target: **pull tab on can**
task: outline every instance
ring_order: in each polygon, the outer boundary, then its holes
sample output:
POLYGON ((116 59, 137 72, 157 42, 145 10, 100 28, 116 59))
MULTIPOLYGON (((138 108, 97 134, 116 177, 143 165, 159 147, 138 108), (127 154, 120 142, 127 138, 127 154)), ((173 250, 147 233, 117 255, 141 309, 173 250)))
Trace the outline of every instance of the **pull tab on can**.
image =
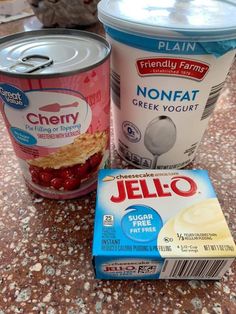
POLYGON ((42 69, 49 66, 53 64, 53 59, 50 58, 50 57, 43 55, 36 54, 32 55, 29 55, 24 57, 19 60, 19 62, 11 66, 9 69, 11 72, 26 73, 32 73, 40 69, 42 69))

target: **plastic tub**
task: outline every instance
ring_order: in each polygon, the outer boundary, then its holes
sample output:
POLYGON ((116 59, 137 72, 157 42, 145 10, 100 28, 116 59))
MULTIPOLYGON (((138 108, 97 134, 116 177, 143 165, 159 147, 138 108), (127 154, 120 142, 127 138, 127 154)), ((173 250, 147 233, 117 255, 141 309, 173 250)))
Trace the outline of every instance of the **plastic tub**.
POLYGON ((218 98, 228 72, 235 56, 236 38, 236 2, 224 1, 203 1, 199 0, 187 1, 158 1, 144 0, 140 1, 116 0, 102 0, 98 6, 98 17, 104 24, 108 40, 112 46, 112 107, 114 118, 115 146, 118 152, 123 158, 134 166, 141 168, 180 168, 185 166, 193 160, 218 98))

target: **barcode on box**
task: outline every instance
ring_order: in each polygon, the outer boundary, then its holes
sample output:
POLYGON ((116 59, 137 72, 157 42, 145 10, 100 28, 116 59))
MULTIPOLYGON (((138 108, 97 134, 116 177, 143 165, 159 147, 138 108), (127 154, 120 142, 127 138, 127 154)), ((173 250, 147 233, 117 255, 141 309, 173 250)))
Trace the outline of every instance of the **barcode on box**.
POLYGON ((112 99, 115 105, 119 108, 120 108, 120 76, 119 74, 112 70, 111 73, 111 89, 112 99))
POLYGON ((228 259, 169 259, 165 260, 160 276, 161 279, 220 279, 228 269, 231 265, 234 259, 230 258, 228 259))
POLYGON ((224 84, 224 82, 221 83, 217 85, 212 87, 208 98, 202 115, 201 120, 205 119, 209 117, 213 111, 216 103, 218 99, 222 88, 224 84))

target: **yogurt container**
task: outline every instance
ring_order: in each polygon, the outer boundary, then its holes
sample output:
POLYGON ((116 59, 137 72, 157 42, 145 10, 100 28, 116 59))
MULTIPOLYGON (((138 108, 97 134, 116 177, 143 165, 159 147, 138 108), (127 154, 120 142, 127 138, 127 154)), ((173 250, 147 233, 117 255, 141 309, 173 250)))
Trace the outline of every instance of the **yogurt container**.
POLYGON ((0 107, 25 179, 28 186, 37 193, 46 197, 58 199, 74 198, 87 193, 96 187, 97 173, 98 169, 107 165, 109 154, 110 99, 109 82, 109 66, 110 46, 101 36, 75 30, 51 29, 16 34, 0 39, 0 107))
POLYGON ((167 169, 184 167, 193 160, 230 68, 235 56, 236 40, 236 3, 231 1, 207 1, 195 0, 191 1, 177 0, 160 1, 148 0, 133 1, 123 0, 102 0, 98 6, 98 16, 104 25, 108 40, 112 46, 111 68, 112 102, 112 108, 114 119, 115 146, 118 152, 124 159, 135 167, 144 168, 162 168, 167 169))

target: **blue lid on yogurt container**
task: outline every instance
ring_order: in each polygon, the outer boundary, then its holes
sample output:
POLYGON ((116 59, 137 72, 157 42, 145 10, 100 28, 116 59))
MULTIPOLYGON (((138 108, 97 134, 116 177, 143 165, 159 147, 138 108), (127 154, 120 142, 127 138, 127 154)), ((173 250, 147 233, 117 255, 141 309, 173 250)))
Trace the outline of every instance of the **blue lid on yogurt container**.
POLYGON ((169 38, 188 39, 203 41, 214 41, 236 39, 236 0, 143 0, 101 0, 98 5, 98 16, 101 22, 107 26, 125 32, 153 37, 160 36, 169 38))

